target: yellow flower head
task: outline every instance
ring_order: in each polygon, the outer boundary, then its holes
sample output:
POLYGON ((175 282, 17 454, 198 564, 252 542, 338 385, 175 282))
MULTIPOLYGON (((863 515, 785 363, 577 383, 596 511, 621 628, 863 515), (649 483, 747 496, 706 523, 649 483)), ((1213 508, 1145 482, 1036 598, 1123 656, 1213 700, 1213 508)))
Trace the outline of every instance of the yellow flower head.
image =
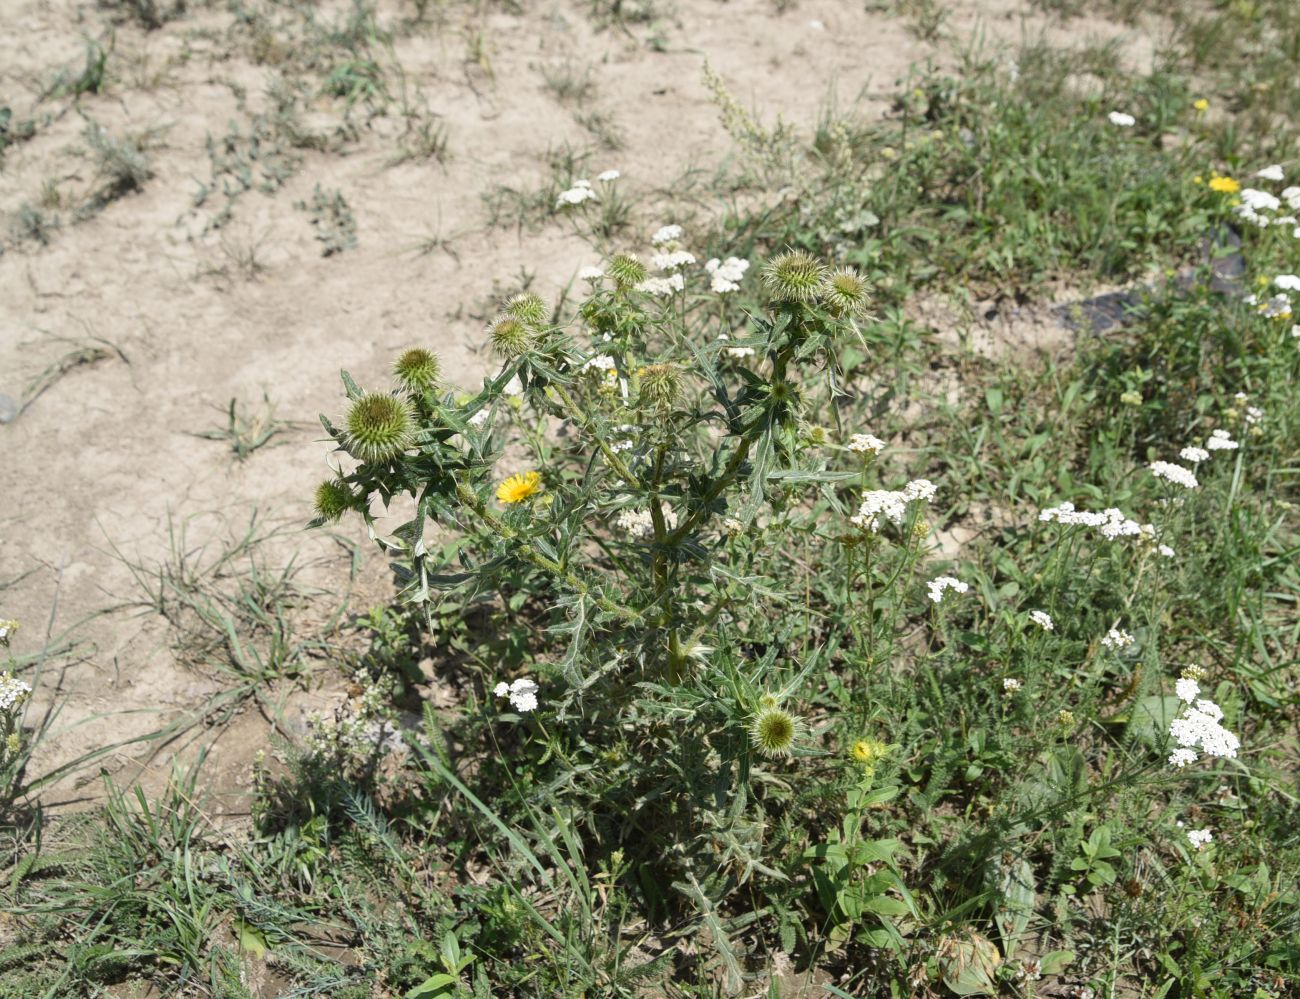
POLYGON ((1208 99, 1200 98, 1193 102, 1193 108, 1199 112, 1204 112, 1208 110, 1209 104, 1208 99))
POLYGON ((1208 185, 1210 189, 1216 192, 1230 194, 1238 192, 1241 186, 1239 182, 1230 177, 1216 175, 1210 180, 1208 185))
POLYGON ((500 484, 496 492, 497 499, 504 504, 513 504, 518 503, 542 491, 540 472, 534 471, 512 475, 500 484))
POLYGON ((888 746, 881 741, 870 738, 864 738, 855 742, 851 748, 850 755, 858 762, 869 765, 876 762, 888 752, 888 746))

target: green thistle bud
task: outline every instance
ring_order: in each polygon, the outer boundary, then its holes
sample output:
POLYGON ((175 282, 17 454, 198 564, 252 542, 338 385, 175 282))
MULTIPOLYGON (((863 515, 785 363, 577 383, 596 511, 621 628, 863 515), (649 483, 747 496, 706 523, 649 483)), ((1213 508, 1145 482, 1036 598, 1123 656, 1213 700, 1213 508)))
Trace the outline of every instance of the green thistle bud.
POLYGON ((760 710, 754 719, 750 731, 751 742, 755 750, 764 756, 771 758, 788 757, 791 753, 798 728, 798 720, 792 715, 780 707, 770 706, 760 710))
POLYGON ((413 445, 416 433, 415 417, 411 404, 390 394, 369 393, 354 402, 347 416, 346 448, 353 456, 365 462, 378 463, 392 460, 413 445))
POLYGON ((665 412, 671 409, 681 395, 682 384, 680 368, 670 363, 657 363, 640 369, 639 397, 642 405, 660 412, 665 412))
POLYGON ((829 311, 838 316, 862 315, 869 304, 869 296, 866 282, 852 268, 842 268, 833 272, 827 280, 823 293, 823 300, 829 311))
POLYGON ((763 281, 771 297, 778 302, 808 303, 814 300, 823 292, 826 272, 825 266, 805 251, 789 251, 771 260, 763 271, 763 281))
POLYGON ((488 331, 494 351, 500 356, 507 359, 517 358, 533 349, 536 344, 536 331, 521 319, 513 315, 503 313, 489 324, 488 331))
POLYGON ((512 316, 531 326, 538 327, 545 325, 549 318, 549 311, 545 301, 535 293, 523 292, 514 296, 507 302, 502 311, 507 315, 512 316))
POLYGON ((349 510, 355 507, 356 500, 351 490, 341 479, 335 478, 321 483, 315 491, 314 504, 318 516, 326 522, 336 522, 349 510))
POLYGON ((608 273, 613 277, 620 289, 634 286, 639 284, 647 278, 647 270, 644 264, 633 254, 619 254, 612 258, 608 266, 608 273))
POLYGON ((394 363, 394 372, 402 387, 413 394, 420 394, 434 387, 440 374, 440 362, 437 356, 431 352, 421 348, 412 348, 401 354, 394 363))

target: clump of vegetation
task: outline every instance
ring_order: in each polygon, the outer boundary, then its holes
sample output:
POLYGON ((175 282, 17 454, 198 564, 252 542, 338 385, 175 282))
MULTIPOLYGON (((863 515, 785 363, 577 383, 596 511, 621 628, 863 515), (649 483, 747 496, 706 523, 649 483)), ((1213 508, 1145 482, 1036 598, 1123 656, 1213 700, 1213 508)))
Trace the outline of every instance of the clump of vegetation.
POLYGON ((297 207, 310 213, 317 240, 322 244, 322 256, 331 256, 356 246, 356 224, 355 219, 341 191, 325 192, 317 183, 310 203, 299 203, 297 207))
MULTIPOLYGON (((252 769, 250 837, 211 822, 193 769, 156 796, 111 792, 101 810, 64 827, 24 810, 6 826, 12 864, 1 880, 15 931, 0 947, 1 994, 80 995, 131 980, 241 997, 258 966, 302 993, 356 997, 880 995, 1150 996, 1284 999, 1300 979, 1296 763, 1296 478, 1300 186, 1286 80, 1266 89, 1250 60, 1297 25, 1282 1, 1175 16, 1181 34, 1150 74, 1126 73, 1108 50, 1023 49, 1014 62, 968 59, 960 74, 918 72, 881 122, 828 115, 811 137, 741 107, 715 73, 706 78, 738 151, 720 217, 671 201, 634 203, 616 169, 594 172, 584 150, 560 149, 537 190, 497 189, 487 203, 494 222, 570 227, 595 250, 558 302, 537 295, 528 272, 484 314, 482 387, 455 386, 424 331, 369 385, 344 374, 339 413, 321 418, 335 451, 314 496, 314 526, 342 538, 362 527, 390 564, 398 596, 315 642, 293 612, 308 593, 238 544, 195 558, 181 536, 167 565, 134 568, 149 605, 184 635, 183 651, 231 681, 204 716, 217 721, 253 703, 274 717, 272 691, 328 663, 345 684, 333 708, 280 735, 252 769), (1047 304, 1053 287, 1125 282, 1127 308, 1102 337, 1085 326, 1040 350, 981 350, 918 319, 917 298, 1047 304), (1221 91, 1198 93, 1214 32, 1222 31, 1221 91), (1272 133, 1242 134, 1224 108, 1270 119, 1272 133), (1226 283, 1215 266, 1227 246, 1242 272, 1226 283)), ((327 255, 353 244, 356 230, 343 195, 317 189, 308 209, 327 255)), ((323 33, 361 59, 384 33, 364 5, 323 33)), ((386 92, 379 59, 332 92, 376 107, 386 92)), ((601 2, 590 7, 599 24, 622 28, 658 6, 601 2)), ((0 705, 27 710, 28 664, 15 657, 0 705)), ((266 429, 232 408, 225 440, 251 451, 266 429)), ((12 709, 1 729, 26 754, 37 733, 12 709)), ((917 31, 939 31, 939 8, 911 3, 917 31)), ((0 768, 13 802, 41 783, 0 768)))

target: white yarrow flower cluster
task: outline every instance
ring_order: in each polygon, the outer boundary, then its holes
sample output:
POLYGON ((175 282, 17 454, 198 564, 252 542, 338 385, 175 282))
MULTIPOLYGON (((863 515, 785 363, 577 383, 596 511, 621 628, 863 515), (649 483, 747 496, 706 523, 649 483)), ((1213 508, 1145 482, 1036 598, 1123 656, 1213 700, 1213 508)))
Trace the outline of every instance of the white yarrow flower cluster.
POLYGON ((1182 700, 1189 704, 1193 703, 1197 698, 1200 692, 1200 687, 1196 679, 1188 676, 1184 676, 1176 681, 1175 686, 1175 693, 1182 700))
POLYGON ((673 271, 696 262, 695 256, 687 251, 678 249, 673 251, 655 253, 652 257, 652 265, 656 270, 673 271))
POLYGON ((1240 747, 1240 739, 1220 724, 1224 714, 1217 704, 1207 699, 1200 699, 1184 708, 1183 714, 1170 722, 1169 733, 1181 749, 1191 751, 1191 756, 1186 752, 1180 753, 1176 750, 1170 757, 1170 764, 1181 767, 1196 761, 1196 749, 1215 757, 1235 758, 1240 747))
POLYGON ((865 492, 858 512, 849 521, 856 527, 878 533, 886 521, 900 527, 906 516, 908 502, 927 501, 934 497, 937 488, 929 480, 919 479, 908 482, 902 490, 872 490, 865 492))
POLYGON ((852 435, 847 445, 847 450, 858 453, 878 455, 887 445, 881 440, 870 433, 857 433, 852 435))
POLYGON ((1213 839, 1212 831, 1208 828, 1204 828, 1199 830, 1188 830, 1187 835, 1188 840, 1193 849, 1199 850, 1210 843, 1213 839))
POLYGON ((1022 681, 1016 678, 1005 678, 1002 682, 1004 693, 1008 694, 1012 694, 1022 689, 1022 681))
POLYGON ((705 265, 705 269, 711 276, 711 290, 717 294, 725 294, 738 290, 742 279, 749 266, 749 261, 735 257, 728 257, 725 261, 721 261, 717 258, 711 258, 705 265))
POLYGON ((502 682, 498 683, 494 689, 494 694, 499 697, 508 697, 510 704, 518 711, 525 713, 535 710, 538 705, 537 695, 539 687, 533 680, 526 678, 520 678, 509 684, 502 682))
POLYGON ((1209 451, 1226 450, 1234 450, 1239 447, 1239 443, 1233 440, 1227 430, 1217 429, 1212 432, 1210 437, 1206 442, 1206 447, 1209 451))
POLYGON ((1054 624, 1053 620, 1049 614, 1040 610, 1030 611, 1029 619, 1045 631, 1054 631, 1054 624))
POLYGON ((636 286, 638 291, 656 297, 667 296, 684 290, 684 279, 682 273, 678 272, 665 277, 649 277, 636 286))
POLYGON ((557 199, 557 208, 580 205, 588 200, 598 199, 589 181, 584 179, 574 180, 571 188, 560 193, 557 199))
POLYGON ((588 359, 583 366, 584 370, 593 370, 609 372, 616 370, 616 361, 614 357, 610 355, 597 355, 588 359))
POLYGON ((1272 283, 1280 289, 1288 291, 1300 291, 1300 276, 1293 274, 1282 274, 1275 277, 1272 283))
POLYGON ((1163 461, 1154 461, 1149 464, 1149 469, 1156 477, 1161 478, 1187 489, 1196 489, 1199 483, 1192 471, 1180 465, 1163 461))
MULTIPOLYGON (((653 517, 649 510, 629 509, 620 512, 615 519, 615 526, 634 540, 648 540, 654 537, 653 517)), ((663 508, 663 514, 665 525, 670 530, 677 526, 677 518, 675 512, 670 508, 663 508)))
POLYGON ((621 176, 620 172, 616 169, 612 169, 601 172, 596 179, 601 182, 608 183, 615 181, 621 176))
POLYGON ((0 673, 0 712, 11 712, 24 703, 31 692, 31 688, 28 684, 9 673, 0 673))
POLYGON ((1106 636, 1101 639, 1101 644, 1106 647, 1117 651, 1131 646, 1135 640, 1133 636, 1123 629, 1111 628, 1106 636))
POLYGON ((1185 446, 1179 453, 1179 458, 1184 461, 1190 462, 1194 464, 1207 460, 1210 456, 1209 451, 1203 448, 1192 446, 1185 446))
POLYGON ((1266 167, 1256 172, 1254 176, 1261 179, 1280 182, 1286 178, 1281 165, 1275 164, 1266 167))
POLYGON ((604 275, 603 269, 597 266, 587 266, 580 269, 577 276, 581 280, 589 282, 595 282, 601 280, 604 275))
POLYGON ((1155 547, 1160 554, 1170 558, 1175 554, 1169 546, 1160 543, 1155 527, 1151 524, 1140 524, 1127 516, 1117 508, 1109 508, 1100 512, 1078 510, 1072 503, 1067 501, 1058 506, 1040 511, 1038 519, 1046 523, 1054 522, 1067 526, 1082 526, 1095 529, 1106 541, 1127 537, 1131 537, 1144 544, 1155 547))
POLYGON ((1109 112, 1107 117, 1112 124, 1121 127, 1133 127, 1136 123, 1135 117, 1129 114, 1114 110, 1109 112))
POLYGON ((679 225, 671 224, 660 227, 652 236, 651 239, 652 245, 659 246, 680 240, 683 234, 683 228, 679 225))
POLYGON ((942 601, 944 593, 948 590, 952 590, 958 593, 965 593, 970 589, 968 584, 950 576, 940 576, 928 583, 928 598, 937 605, 942 601))

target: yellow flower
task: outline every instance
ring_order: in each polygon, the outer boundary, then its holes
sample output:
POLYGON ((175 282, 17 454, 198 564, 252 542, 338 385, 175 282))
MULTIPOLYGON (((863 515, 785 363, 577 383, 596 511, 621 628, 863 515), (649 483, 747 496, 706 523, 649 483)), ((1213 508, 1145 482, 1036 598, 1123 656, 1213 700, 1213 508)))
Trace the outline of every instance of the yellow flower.
POLYGON ((1235 193, 1239 191, 1241 186, 1239 182, 1230 177, 1216 175, 1209 182, 1209 188, 1214 191, 1220 193, 1235 193))
POLYGON ((869 765, 880 759, 887 752, 889 747, 882 742, 871 738, 864 738, 855 742, 851 748, 850 755, 858 762, 869 765))
POLYGON ((522 501, 542 491, 540 472, 530 471, 525 473, 519 473, 511 476, 501 483, 496 492, 497 499, 504 504, 514 504, 522 501))
POLYGON ((1208 110, 1209 104, 1208 99, 1200 98, 1193 102, 1193 108, 1199 112, 1204 112, 1208 110))

